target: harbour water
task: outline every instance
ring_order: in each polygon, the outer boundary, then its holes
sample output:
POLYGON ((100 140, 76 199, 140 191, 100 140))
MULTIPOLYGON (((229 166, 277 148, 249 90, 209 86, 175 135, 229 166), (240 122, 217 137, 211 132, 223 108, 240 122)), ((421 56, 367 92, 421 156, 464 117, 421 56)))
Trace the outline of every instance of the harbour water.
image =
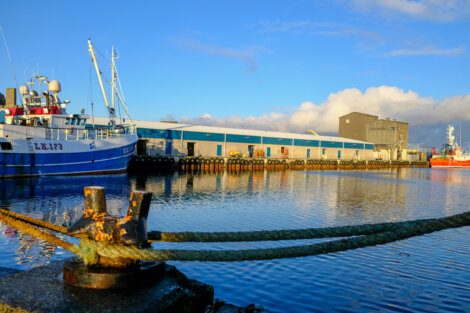
MULTIPOLYGON (((0 180, 0 207, 69 226, 83 211, 83 186, 98 185, 106 187, 108 211, 114 214, 122 214, 126 211, 130 191, 137 188, 152 191, 153 197, 148 224, 149 230, 182 231, 231 231, 306 228, 408 220, 446 216, 470 210, 470 171, 455 169, 445 170, 404 168, 400 169, 357 171, 299 171, 229 174, 175 174, 167 176, 107 176, 59 177, 0 180)), ((237 305, 258 304, 274 312, 322 312, 327 311, 350 312, 470 312, 470 226, 435 233, 385 245, 332 254, 300 258, 250 262, 217 263, 195 262, 171 262, 190 277, 215 286, 215 296, 237 305)), ((21 269, 27 269, 71 256, 66 252, 23 235, 12 228, 1 224, 0 229, 0 266, 21 269)), ((169 243, 154 245, 163 248, 206 249, 245 249, 263 247, 297 245, 320 240, 248 243, 174 244, 169 243)))

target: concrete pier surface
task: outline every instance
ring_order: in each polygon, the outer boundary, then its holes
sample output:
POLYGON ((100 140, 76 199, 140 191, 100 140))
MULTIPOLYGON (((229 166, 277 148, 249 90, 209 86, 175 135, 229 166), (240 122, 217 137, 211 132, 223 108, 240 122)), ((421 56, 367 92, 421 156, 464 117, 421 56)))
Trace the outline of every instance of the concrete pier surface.
POLYGON ((2 267, 0 267, 0 278, 14 274, 19 272, 21 271, 13 269, 2 267))
POLYGON ((172 265, 165 264, 161 279, 152 287, 129 290, 93 290, 76 288, 64 284, 62 277, 64 261, 58 261, 43 267, 39 267, 26 271, 19 271, 0 267, 0 312, 74 312, 78 313, 85 312, 165 312, 208 312, 212 313, 253 312, 267 312, 261 308, 251 305, 244 308, 237 307, 220 301, 213 302, 214 291, 212 286, 193 280, 189 279, 172 265))

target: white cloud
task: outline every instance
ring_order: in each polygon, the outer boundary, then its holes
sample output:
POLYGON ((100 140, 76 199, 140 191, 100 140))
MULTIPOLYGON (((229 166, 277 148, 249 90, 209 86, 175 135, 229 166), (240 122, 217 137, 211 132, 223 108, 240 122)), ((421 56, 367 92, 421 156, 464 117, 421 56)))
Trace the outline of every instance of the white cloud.
POLYGON ((299 35, 303 34, 307 35, 330 36, 343 36, 348 37, 353 36, 364 37, 373 40, 382 40, 381 35, 375 32, 358 28, 353 26, 342 23, 328 22, 314 22, 305 20, 299 21, 281 21, 278 20, 274 21, 265 21, 258 24, 257 26, 259 33, 290 33, 299 35))
POLYGON ((446 48, 424 47, 418 48, 408 48, 393 50, 388 52, 383 55, 393 57, 410 56, 452 56, 464 54, 465 50, 463 47, 453 48, 446 48))
POLYGON ((322 104, 316 104, 308 101, 300 104, 291 114, 273 112, 258 116, 236 116, 219 118, 206 114, 198 118, 187 118, 181 121, 185 123, 230 127, 282 131, 288 131, 304 133, 308 128, 324 134, 335 134, 338 130, 338 117, 354 111, 377 115, 381 118, 391 117, 403 121, 409 122, 411 127, 423 127, 454 122, 460 120, 470 120, 470 94, 462 96, 449 97, 439 101, 428 97, 423 97, 411 90, 407 91, 396 87, 386 86, 370 87, 363 92, 356 88, 349 88, 330 94, 322 104))
POLYGON ((449 21, 470 16, 470 1, 466 0, 354 0, 353 3, 358 7, 364 10, 375 12, 379 10, 383 13, 392 13, 405 15, 421 19, 440 21, 449 21))
POLYGON ((234 116, 222 118, 217 118, 207 113, 197 118, 183 118, 181 122, 196 125, 206 125, 224 127, 228 127, 263 130, 285 131, 289 129, 288 120, 288 115, 280 113, 273 112, 259 116, 234 116))
POLYGON ((264 21, 259 24, 259 31, 262 33, 284 32, 301 31, 305 31, 312 28, 313 24, 309 21, 293 21, 289 22, 279 21, 264 21))
POLYGON ((256 71, 258 67, 258 54, 265 52, 270 52, 270 50, 264 47, 254 46, 239 49, 224 47, 225 46, 214 45, 203 43, 196 40, 190 39, 174 39, 173 42, 177 45, 186 49, 203 53, 210 55, 228 58, 238 60, 245 64, 247 71, 256 71))

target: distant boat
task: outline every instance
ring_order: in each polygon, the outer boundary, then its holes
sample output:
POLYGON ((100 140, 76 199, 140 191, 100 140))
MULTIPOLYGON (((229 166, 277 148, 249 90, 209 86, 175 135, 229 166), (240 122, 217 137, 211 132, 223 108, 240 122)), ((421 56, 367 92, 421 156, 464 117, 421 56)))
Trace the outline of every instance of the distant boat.
POLYGON ((108 104, 95 55, 93 45, 88 41, 89 51, 97 73, 101 88, 110 117, 108 127, 96 128, 89 123, 91 119, 83 110, 81 114, 68 114, 66 110, 67 100, 63 101, 57 96, 61 90, 61 84, 56 80, 48 81, 46 76, 37 76, 25 85, 21 86, 19 90, 22 97, 22 104, 0 109, 0 177, 91 174, 120 172, 125 171, 134 152, 137 139, 135 127, 132 123, 124 125, 123 120, 115 118, 114 109, 115 76, 117 77, 114 66, 114 50, 112 58, 113 91, 112 105, 108 104), (38 85, 40 91, 43 84, 47 84, 47 91, 38 92, 32 88, 38 85))
POLYGON ((438 151, 434 149, 432 158, 430 159, 430 163, 431 167, 436 168, 466 167, 470 167, 470 154, 464 153, 463 149, 458 144, 454 142, 455 138, 453 134, 454 130, 453 126, 449 125, 447 129, 447 134, 448 142, 438 151))

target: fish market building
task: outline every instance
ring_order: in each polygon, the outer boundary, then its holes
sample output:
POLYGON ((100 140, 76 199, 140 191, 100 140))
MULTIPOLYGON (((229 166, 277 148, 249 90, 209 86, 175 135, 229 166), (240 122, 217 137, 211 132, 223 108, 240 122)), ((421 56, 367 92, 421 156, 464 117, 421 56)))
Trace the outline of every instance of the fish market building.
MULTIPOLYGON (((357 160, 374 160, 374 144, 358 140, 312 134, 301 134, 281 132, 228 128, 223 127, 201 126, 191 125, 169 122, 133 121, 137 127, 137 132, 139 139, 137 151, 141 154, 181 157, 191 156, 212 157, 229 157, 233 156, 248 157, 282 158, 295 159, 328 159, 357 160)), ((95 118, 95 123, 103 125, 99 119, 95 118)))

